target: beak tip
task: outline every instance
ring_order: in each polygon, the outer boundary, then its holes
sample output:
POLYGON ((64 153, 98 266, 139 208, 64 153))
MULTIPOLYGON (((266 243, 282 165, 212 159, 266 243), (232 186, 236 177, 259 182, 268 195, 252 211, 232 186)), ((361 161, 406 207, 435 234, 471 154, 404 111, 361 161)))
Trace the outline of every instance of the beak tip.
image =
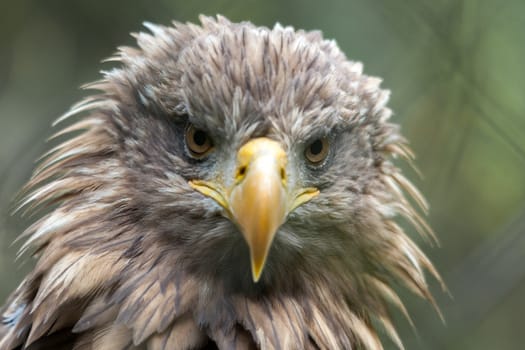
POLYGON ((263 264, 256 264, 256 263, 252 261, 252 278, 254 283, 258 283, 262 274, 263 266, 263 264))

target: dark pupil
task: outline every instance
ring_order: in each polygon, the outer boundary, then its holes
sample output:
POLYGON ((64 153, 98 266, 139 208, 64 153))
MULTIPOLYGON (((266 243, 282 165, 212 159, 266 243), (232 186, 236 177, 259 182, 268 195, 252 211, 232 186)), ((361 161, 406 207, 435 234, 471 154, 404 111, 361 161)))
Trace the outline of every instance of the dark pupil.
POLYGON ((207 136, 205 132, 201 130, 196 130, 193 136, 193 140, 195 144, 199 146, 203 146, 205 145, 207 140, 207 136))
POLYGON ((310 151, 312 155, 318 155, 322 152, 323 148, 323 144, 321 140, 315 140, 310 146, 310 151))

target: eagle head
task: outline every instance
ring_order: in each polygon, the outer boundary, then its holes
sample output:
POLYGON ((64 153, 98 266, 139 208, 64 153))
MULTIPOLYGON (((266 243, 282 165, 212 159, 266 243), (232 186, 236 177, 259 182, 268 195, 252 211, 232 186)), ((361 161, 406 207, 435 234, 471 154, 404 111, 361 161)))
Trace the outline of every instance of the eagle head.
POLYGON ((111 60, 119 62, 119 67, 103 73, 103 79, 86 87, 97 92, 71 108, 60 120, 78 118, 56 136, 67 139, 49 152, 24 190, 27 196, 20 207, 48 207, 47 213, 26 230, 24 250, 31 248, 38 259, 35 267, 9 299, 3 312, 0 349, 32 349, 54 343, 77 349, 194 349, 212 345, 219 348, 306 349, 383 348, 375 330, 378 325, 402 348, 401 342, 390 320, 387 307, 390 303, 407 314, 392 285, 402 285, 434 303, 423 274, 425 269, 440 280, 431 263, 397 223, 397 218, 404 218, 424 236, 433 239, 433 234, 419 213, 428 210, 424 198, 391 161, 396 155, 411 161, 413 156, 397 125, 390 122, 389 92, 380 88, 380 79, 362 74, 362 63, 348 60, 334 41, 325 40, 319 32, 307 32, 277 25, 271 29, 247 23, 233 23, 221 17, 201 17, 201 25, 175 23, 171 26, 145 24, 151 33, 136 33, 138 48, 122 47, 111 60))

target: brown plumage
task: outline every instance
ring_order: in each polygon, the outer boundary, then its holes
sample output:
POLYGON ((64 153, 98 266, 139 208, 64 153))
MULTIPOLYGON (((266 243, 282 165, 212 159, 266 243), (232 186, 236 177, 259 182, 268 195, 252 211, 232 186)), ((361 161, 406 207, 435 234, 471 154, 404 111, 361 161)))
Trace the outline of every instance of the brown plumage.
POLYGON ((0 327, 0 349, 192 349, 217 347, 221 349, 382 349, 376 330, 377 324, 402 348, 388 312, 389 303, 409 315, 391 285, 400 284, 433 303, 424 275, 425 269, 440 280, 431 263, 394 220, 399 216, 410 221, 424 237, 435 239, 427 225, 412 206, 405 193, 425 212, 426 201, 390 161, 391 156, 413 157, 396 125, 388 122, 391 112, 386 106, 389 93, 378 86, 381 80, 361 74, 362 64, 348 60, 333 41, 324 40, 319 32, 295 31, 290 27, 258 28, 249 23, 232 23, 224 18, 201 17, 201 25, 174 23, 172 27, 145 24, 152 34, 137 33, 138 48, 122 47, 113 59, 122 66, 105 73, 103 80, 87 86, 99 92, 74 106, 61 120, 77 115, 78 120, 57 134, 72 137, 49 152, 28 183, 21 207, 30 210, 43 207, 52 208, 21 235, 27 239, 21 251, 32 250, 37 258, 36 266, 4 305, 0 327))

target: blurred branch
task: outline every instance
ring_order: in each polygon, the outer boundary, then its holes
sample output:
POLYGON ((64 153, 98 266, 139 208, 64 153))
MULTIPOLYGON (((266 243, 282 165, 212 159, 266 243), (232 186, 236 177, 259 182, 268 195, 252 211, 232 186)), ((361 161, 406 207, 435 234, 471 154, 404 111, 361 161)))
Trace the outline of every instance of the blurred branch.
POLYGON ((418 317, 419 330, 431 330, 422 338, 427 340, 425 345, 432 349, 442 349, 445 345, 458 342, 461 338, 465 338, 504 300, 525 280, 525 266, 523 262, 523 253, 525 249, 525 208, 521 208, 519 215, 506 226, 502 231, 495 234, 471 251, 461 263, 451 272, 444 277, 454 299, 442 298, 438 301, 446 318, 447 328, 436 329, 434 318, 429 316, 418 317))
MULTIPOLYGON (((442 67, 458 75, 463 89, 469 93, 465 97, 470 107, 479 114, 483 121, 493 128, 496 134, 504 140, 521 158, 525 161, 525 146, 520 145, 512 135, 512 131, 506 129, 493 118, 494 113, 487 111, 486 105, 497 111, 496 115, 503 116, 515 124, 523 120, 523 116, 513 111, 501 103, 485 90, 476 80, 471 71, 471 66, 467 65, 468 60, 462 59, 461 54, 461 47, 455 46, 451 35, 443 28, 448 28, 438 21, 444 16, 438 16, 430 3, 411 0, 405 0, 403 8, 399 6, 400 2, 394 3, 380 0, 374 2, 379 11, 383 13, 385 21, 393 22, 393 17, 387 14, 397 11, 399 15, 409 15, 417 28, 426 28, 433 40, 431 44, 441 48, 443 55, 433 56, 442 67)), ((459 7, 464 3, 452 1, 445 11, 451 15, 446 18, 452 18, 461 13, 459 7)), ((487 22, 477 28, 475 42, 479 42, 484 34, 489 30, 491 22, 487 22)), ((524 128, 516 127, 510 129, 514 131, 525 129, 525 124, 524 128)), ((405 34, 397 30, 398 34, 402 39, 405 34)), ((498 10, 502 12, 505 6, 501 5, 498 10)), ((498 14, 493 14, 490 19, 494 20, 498 14)), ((430 45, 426 41, 424 45, 430 45)), ((472 53, 472 47, 468 50, 472 53)), ((396 26, 392 25, 395 31, 396 26)), ((395 20, 396 25, 399 20, 395 20)))

